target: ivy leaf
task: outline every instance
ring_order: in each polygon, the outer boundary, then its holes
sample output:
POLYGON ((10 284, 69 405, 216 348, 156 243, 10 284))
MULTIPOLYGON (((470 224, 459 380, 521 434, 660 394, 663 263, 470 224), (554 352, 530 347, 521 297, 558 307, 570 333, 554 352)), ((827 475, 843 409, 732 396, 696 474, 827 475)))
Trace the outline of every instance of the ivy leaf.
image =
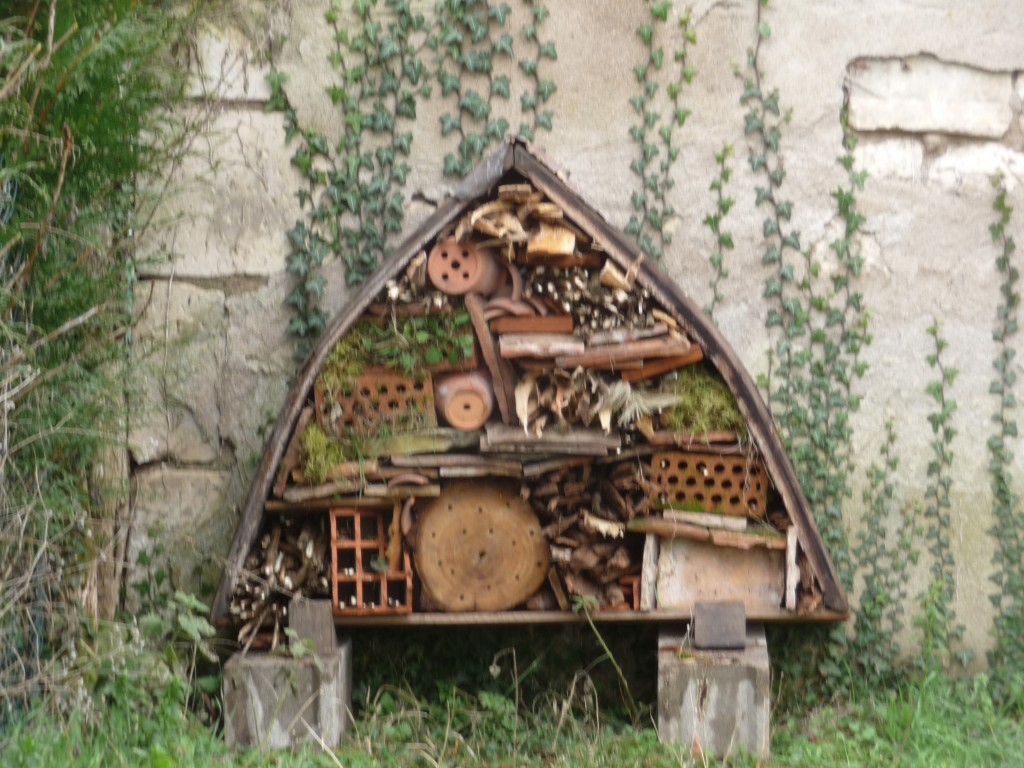
POLYGON ((493 78, 491 82, 491 95, 498 96, 508 99, 510 95, 510 78, 504 75, 493 78))

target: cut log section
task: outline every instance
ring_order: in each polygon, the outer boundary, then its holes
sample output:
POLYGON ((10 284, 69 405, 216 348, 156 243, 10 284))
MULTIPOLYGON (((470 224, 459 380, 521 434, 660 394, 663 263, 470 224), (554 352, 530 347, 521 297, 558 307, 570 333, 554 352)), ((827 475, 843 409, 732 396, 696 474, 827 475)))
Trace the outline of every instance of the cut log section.
POLYGON ((419 515, 414 547, 415 561, 427 603, 446 611, 505 611, 523 603, 546 581, 550 563, 550 551, 537 518, 526 501, 521 498, 517 484, 466 481, 447 483, 441 495, 419 515))

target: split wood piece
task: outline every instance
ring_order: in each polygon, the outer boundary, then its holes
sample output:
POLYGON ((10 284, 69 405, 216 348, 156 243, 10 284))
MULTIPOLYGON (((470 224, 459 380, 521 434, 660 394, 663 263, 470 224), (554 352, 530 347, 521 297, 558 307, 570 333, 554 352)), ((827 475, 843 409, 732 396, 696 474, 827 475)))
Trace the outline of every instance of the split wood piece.
POLYGON ((605 455, 610 450, 619 449, 621 442, 619 435, 615 433, 607 434, 600 430, 594 429, 576 428, 558 432, 550 430, 538 436, 525 432, 521 429, 497 424, 487 424, 485 434, 486 440, 481 439, 481 450, 486 442, 488 451, 507 450, 531 450, 556 453, 566 452, 587 455, 605 455))
POLYGON ((646 534, 642 562, 642 566, 639 590, 639 609, 645 611, 649 611, 657 608, 656 597, 656 586, 658 579, 658 564, 660 553, 660 538, 654 534, 646 534))
POLYGON ((430 467, 440 467, 444 468, 459 467, 476 467, 488 469, 515 470, 521 472, 522 466, 520 462, 516 461, 483 456, 476 454, 428 454, 412 456, 393 456, 392 463, 397 467, 413 468, 430 467))
POLYGON ((292 503, 300 503, 316 499, 320 499, 343 493, 359 493, 363 488, 363 484, 347 479, 343 479, 313 486, 293 487, 286 488, 282 496, 284 501, 292 503))
POLYGON ((524 478, 533 478, 554 471, 593 464, 594 459, 590 457, 578 457, 576 458, 561 458, 544 461, 538 461, 524 464, 522 468, 524 478))
POLYGON ((522 255, 518 258, 518 262, 526 266, 542 266, 564 268, 572 268, 579 267, 589 269, 594 269, 601 266, 603 259, 600 255, 590 252, 577 252, 569 256, 562 256, 522 255))
POLYGON ((514 401, 515 374, 509 363, 501 357, 484 315, 484 306, 481 297, 473 292, 465 296, 465 306, 469 315, 486 364, 491 376, 495 399, 502 421, 506 424, 515 424, 514 401))
POLYGON ((403 551, 400 527, 402 504, 401 500, 395 500, 392 515, 387 531, 387 541, 385 549, 385 554, 389 572, 396 572, 401 568, 403 551))
POLYGON ((599 282, 604 286, 617 290, 628 292, 632 289, 632 284, 627 278, 625 274, 620 271, 611 260, 606 261, 599 274, 599 282))
POLYGON ((710 512, 698 512, 670 509, 664 509, 663 514, 665 519, 710 528, 718 528, 738 532, 746 532, 748 528, 747 518, 715 514, 710 512))
MULTIPOLYGON (((327 472, 324 479, 328 481, 357 478, 363 478, 378 472, 378 463, 374 458, 361 461, 342 462, 336 465, 327 472)), ((310 482, 300 468, 294 468, 291 472, 292 481, 297 484, 309 484, 310 482)))
POLYGON ((566 334, 572 333, 574 327, 572 315, 549 315, 543 316, 531 315, 529 316, 505 316, 490 321, 490 330, 494 333, 543 333, 566 334))
POLYGON ((559 367, 570 370, 578 366, 588 367, 637 360, 677 357, 687 354, 694 345, 684 337, 665 339, 651 339, 603 346, 595 348, 588 348, 583 354, 556 357, 556 362, 559 367))
POLYGON ((548 570, 548 582, 554 595, 559 607, 561 611, 566 611, 570 610, 570 603, 564 586, 558 572, 557 568, 553 566, 548 570))
POLYGON ((759 547, 774 550, 784 551, 786 547, 786 538, 782 536, 761 535, 713 529, 660 518, 637 518, 627 523, 627 530, 645 533, 654 533, 664 538, 682 538, 709 543, 720 546, 746 550, 759 547))
POLYGON ((583 355, 585 345, 582 339, 571 334, 537 333, 514 333, 500 336, 499 343, 500 354, 504 358, 555 358, 566 355, 583 355))
POLYGON ((629 382, 633 382, 645 380, 659 376, 677 369, 698 363, 703 359, 703 352, 699 345, 694 344, 686 354, 647 362, 638 370, 630 370, 623 373, 622 380, 629 382))
POLYGON ((530 236, 527 242, 526 250, 527 256, 572 256, 575 251, 576 243, 575 234, 569 229, 563 226, 546 223, 542 221, 530 236))
POLYGON ((529 200, 532 195, 537 194, 529 183, 522 183, 518 184, 509 184, 499 185, 498 190, 498 200, 507 201, 511 203, 520 204, 529 200))
POLYGON ((314 412, 312 407, 306 407, 301 412, 278 471, 273 488, 273 494, 279 498, 283 495, 290 472, 297 467, 301 459, 301 438, 312 417, 314 412))
POLYGON ((668 334, 668 326, 664 323, 657 323, 645 328, 628 328, 622 327, 603 330, 594 332, 588 339, 588 347, 594 347, 635 341, 662 336, 668 334))
POLYGON ((467 481, 446 485, 443 495, 419 513, 414 548, 417 567, 423 589, 430 602, 445 611, 505 611, 523 603, 545 582, 550 565, 550 551, 536 516, 526 501, 522 499, 516 483, 467 481))
POLYGON ((797 590, 800 579, 800 572, 797 562, 798 531, 796 526, 790 526, 786 531, 786 569, 785 592, 785 609, 795 611, 797 607, 797 590))
POLYGON ((531 216, 546 221, 560 221, 563 217, 563 211, 557 204, 545 201, 541 199, 530 200, 520 206, 516 213, 519 219, 523 221, 531 216))

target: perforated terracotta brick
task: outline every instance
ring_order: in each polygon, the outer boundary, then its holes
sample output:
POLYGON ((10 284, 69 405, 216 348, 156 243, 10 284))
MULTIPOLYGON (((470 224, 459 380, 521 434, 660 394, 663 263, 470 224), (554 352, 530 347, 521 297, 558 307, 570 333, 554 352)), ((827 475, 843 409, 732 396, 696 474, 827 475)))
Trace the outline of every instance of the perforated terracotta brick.
POLYGON ((331 511, 332 593, 333 610, 336 615, 362 616, 369 615, 393 615, 410 613, 412 608, 413 576, 408 552, 403 553, 401 570, 386 570, 386 529, 384 517, 391 512, 381 509, 338 508, 331 511))
POLYGON ((436 426, 436 417, 432 384, 429 378, 418 380, 392 373, 382 372, 362 375, 354 378, 348 391, 326 392, 318 381, 314 392, 318 422, 326 429, 340 435, 350 430, 360 435, 376 435, 382 427, 391 429, 436 426))
POLYGON ((655 453, 652 458, 652 480, 659 489, 656 505, 731 515, 765 517, 768 480, 762 462, 747 457, 676 451, 655 453))

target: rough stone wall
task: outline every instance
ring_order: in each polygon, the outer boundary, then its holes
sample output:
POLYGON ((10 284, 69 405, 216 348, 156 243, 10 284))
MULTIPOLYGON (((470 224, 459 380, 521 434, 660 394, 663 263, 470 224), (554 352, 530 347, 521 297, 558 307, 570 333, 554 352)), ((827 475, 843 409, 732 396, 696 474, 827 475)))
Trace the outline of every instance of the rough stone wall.
MULTIPOLYGON (((867 218, 860 244, 866 265, 860 288, 872 315, 868 373, 858 386, 865 398, 853 425, 858 474, 877 457, 886 419, 896 420, 900 490, 910 502, 922 498, 931 442, 927 327, 938 318, 949 343, 947 363, 960 371, 951 392, 957 403, 953 494, 958 617, 980 659, 989 644, 992 540, 986 445, 995 402, 989 392, 995 348, 992 332, 999 285, 988 227, 993 219, 990 174, 1002 170, 1018 213, 1011 234, 1024 243, 1024 11, 1008 0, 867 0, 855 3, 798 0, 769 6, 772 35, 760 53, 768 88, 778 87, 783 107, 792 113, 780 147, 787 174, 785 192, 804 246, 823 256, 838 224, 829 192, 842 182, 840 111, 849 92, 849 124, 860 136, 857 161, 870 175, 858 205, 867 218)), ((236 0, 237 14, 221 17, 197 39, 195 97, 209 122, 188 162, 173 178, 162 241, 140 274, 137 349, 143 376, 131 409, 131 446, 136 485, 132 552, 146 546, 146 529, 160 523, 172 533, 177 581, 201 590, 213 585, 268 426, 280 408, 293 368, 284 301, 292 280, 285 272, 286 234, 298 217, 299 176, 290 166, 281 114, 263 112, 269 94, 259 42, 246 30, 261 29, 268 13, 285 38, 276 60, 301 124, 337 137, 340 121, 325 92, 331 34, 323 19, 330 0, 236 0)), ((675 170, 673 241, 664 261, 670 274, 701 304, 709 300, 711 235, 700 222, 713 205, 707 186, 714 177, 714 154, 726 141, 735 147, 734 175, 728 191, 737 201, 727 225, 736 240, 717 321, 753 374, 767 370, 765 277, 759 256, 763 210, 755 208, 737 76, 755 36, 755 0, 697 1, 689 5, 698 41, 690 51, 698 76, 682 98, 693 114, 679 136, 683 149, 675 170)), ((572 184, 616 225, 625 226, 636 181, 628 166, 638 150, 628 137, 636 83, 631 69, 646 56, 635 30, 649 18, 646 3, 588 0, 551 3, 544 37, 556 40, 558 57, 545 74, 556 82, 553 132, 539 132, 537 143, 570 174, 572 184)), ((405 226, 414 227, 454 184, 442 176, 438 114, 421 105, 415 127, 405 226)), ((330 262, 324 308, 331 314, 346 301, 342 264, 330 262)), ((858 519, 860 489, 855 490, 846 510, 852 526, 858 519)), ((1015 445, 1017 484, 1024 482, 1024 448, 1015 445)), ((524 6, 514 2, 510 31, 517 35, 524 6)), ((513 95, 521 91, 513 66, 513 95)), ((673 35, 672 17, 661 33, 673 35)))

